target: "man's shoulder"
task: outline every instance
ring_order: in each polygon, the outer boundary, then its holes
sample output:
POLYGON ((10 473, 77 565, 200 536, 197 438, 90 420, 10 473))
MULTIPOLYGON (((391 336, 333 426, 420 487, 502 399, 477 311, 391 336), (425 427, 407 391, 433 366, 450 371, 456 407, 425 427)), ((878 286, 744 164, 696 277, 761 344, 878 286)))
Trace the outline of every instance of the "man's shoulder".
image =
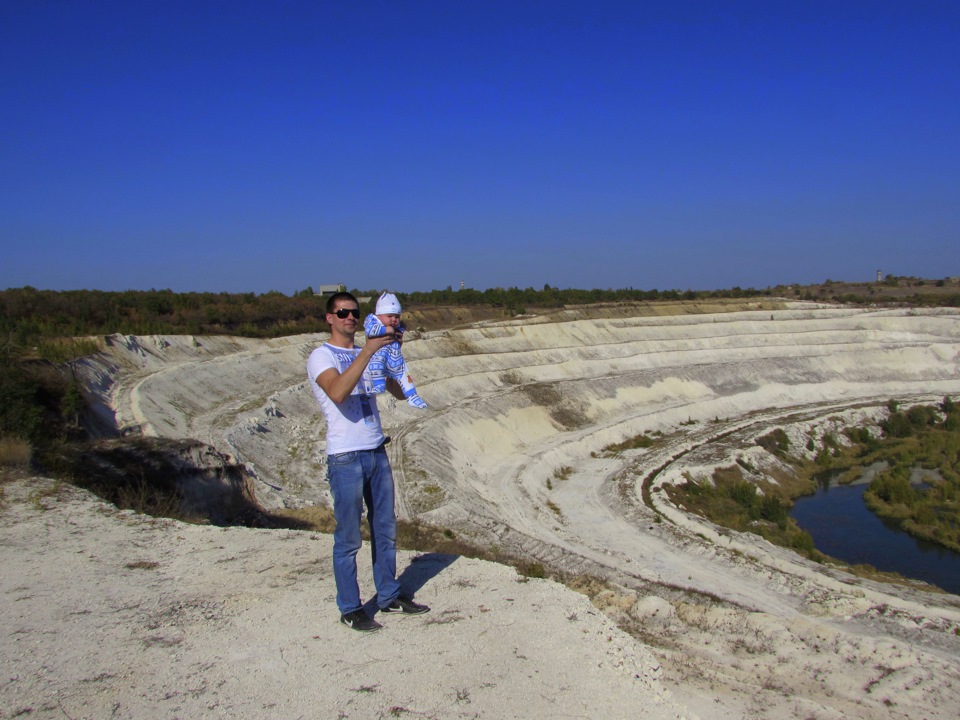
POLYGON ((354 356, 360 352, 361 348, 355 345, 351 347, 341 347, 332 345, 329 343, 325 343, 317 347, 311 352, 309 357, 319 359, 325 358, 334 359, 344 356, 354 356))
POLYGON ((311 360, 321 357, 330 355, 330 351, 327 349, 327 345, 323 344, 314 348, 309 354, 308 359, 311 360))
POLYGON ((360 346, 356 345, 349 347, 343 347, 332 345, 329 341, 316 347, 311 354, 319 352, 325 352, 329 354, 346 353, 350 353, 361 350, 360 346))
POLYGON ((328 343, 324 343, 313 350, 308 357, 307 364, 310 365, 318 363, 324 364, 328 363, 332 365, 336 363, 337 359, 345 355, 353 357, 361 348, 355 346, 352 348, 342 348, 331 345, 328 343))

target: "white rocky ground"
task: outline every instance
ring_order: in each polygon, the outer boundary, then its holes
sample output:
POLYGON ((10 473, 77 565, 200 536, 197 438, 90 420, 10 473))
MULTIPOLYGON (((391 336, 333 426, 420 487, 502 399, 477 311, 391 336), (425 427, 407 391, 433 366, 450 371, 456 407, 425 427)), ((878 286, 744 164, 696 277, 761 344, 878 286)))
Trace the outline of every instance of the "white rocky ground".
MULTIPOLYGON (((849 422, 875 422, 888 399, 931 402, 960 392, 960 314, 953 310, 889 310, 758 304, 755 310, 667 317, 631 316, 621 308, 575 310, 408 336, 404 350, 421 394, 433 407, 424 413, 392 400, 380 403, 401 492, 400 513, 449 528, 478 544, 494 545, 573 574, 600 576, 617 588, 598 597, 596 616, 580 595, 544 581, 519 582, 511 569, 462 559, 446 566, 435 555, 419 561, 433 569, 415 574, 418 597, 438 608, 434 615, 392 623, 377 639, 358 639, 335 623, 327 537, 301 533, 191 527, 96 511, 88 499, 51 500, 58 517, 76 512, 98 532, 137 538, 144 552, 113 555, 95 582, 118 598, 29 611, 36 596, 64 594, 61 585, 106 549, 77 530, 76 541, 95 545, 54 559, 58 574, 42 582, 7 581, 9 548, 31 546, 13 531, 59 540, 49 515, 19 502, 12 531, 3 523, 5 619, 5 648, 18 641, 16 660, 44 670, 32 685, 20 678, 0 686, 0 697, 8 707, 48 707, 53 718, 63 697, 78 699, 68 717, 102 717, 107 697, 116 697, 118 717, 211 717, 243 711, 254 717, 297 717, 295 696, 324 711, 302 713, 311 717, 384 717, 409 711, 416 717, 587 717, 954 718, 960 706, 960 599, 944 593, 859 580, 835 568, 818 566, 753 536, 727 532, 669 505, 659 486, 742 459, 760 471, 778 462, 753 442, 773 427, 785 427, 795 446, 849 422), (98 672, 81 673, 41 630, 56 617, 77 631, 75 654, 138 651, 115 668, 102 658, 98 672), (602 448, 644 432, 664 436, 654 448, 609 455, 602 448), (154 623, 179 628, 169 645, 136 634, 154 623), (130 709, 170 692, 154 715, 130 709), (665 522, 641 499, 641 482, 652 480, 652 500, 665 522), (117 609, 150 605, 159 620, 117 609), (160 564, 153 569, 124 569, 137 558, 160 564), (314 634, 324 639, 324 652, 309 650, 314 634), (633 632, 634 640, 611 627, 610 619, 633 632), (48 655, 24 651, 49 641, 48 655)), ((325 502, 323 422, 305 382, 304 360, 323 335, 266 341, 185 337, 113 338, 111 348, 86 369, 102 400, 104 421, 126 430, 171 437, 194 437, 230 454, 257 474, 259 499, 267 508, 325 502)))
MULTIPOLYGON (((386 617, 382 631, 365 637, 336 623, 330 536, 304 532, 196 526, 119 511, 77 489, 34 479, 6 485, 0 535, 4 571, 0 580, 0 718, 86 719, 305 718, 469 718, 646 717, 660 719, 689 717, 662 686, 658 659, 577 594, 547 580, 523 581, 511 568, 462 558, 401 553, 402 582, 435 605, 431 614, 418 617, 386 617)), ((360 570, 369 578, 369 560, 363 557, 360 570)))

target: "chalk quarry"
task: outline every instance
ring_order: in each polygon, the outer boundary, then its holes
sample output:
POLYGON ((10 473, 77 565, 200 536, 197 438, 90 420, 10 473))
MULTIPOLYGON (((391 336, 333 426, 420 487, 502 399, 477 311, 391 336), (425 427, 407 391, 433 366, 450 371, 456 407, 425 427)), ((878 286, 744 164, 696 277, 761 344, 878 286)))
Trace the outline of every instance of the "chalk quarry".
MULTIPOLYGON (((226 585, 203 584, 200 575, 218 576, 214 564, 190 571, 191 598, 216 595, 215 603, 241 605, 245 580, 308 627, 294 644, 320 633, 328 667, 354 667, 357 679, 340 677, 324 689, 285 684, 283 693, 306 692, 305 706, 332 708, 309 717, 388 717, 397 707, 421 717, 449 717, 954 718, 960 706, 960 598, 931 589, 861 580, 835 566, 818 565, 752 535, 729 532, 670 504, 662 487, 744 459, 760 475, 781 462, 756 444, 757 438, 780 426, 799 449, 805 440, 850 424, 876 425, 888 400, 931 403, 960 392, 960 313, 954 309, 880 309, 765 300, 732 312, 694 304, 682 315, 658 315, 629 306, 590 307, 409 333, 403 349, 427 412, 384 397, 379 402, 399 489, 398 512, 573 575, 594 576, 610 584, 591 606, 580 594, 548 581, 517 578, 511 569, 475 561, 404 554, 420 598, 434 606, 433 619, 457 619, 419 629, 437 634, 436 645, 425 644, 412 622, 355 656, 356 638, 337 626, 329 568, 317 569, 310 619, 290 602, 308 602, 293 580, 269 591, 250 564, 226 585), (652 448, 605 454, 604 447, 643 433, 663 438, 652 448), (424 655, 442 655, 463 641, 471 652, 437 666, 424 655), (396 683, 388 657, 409 667, 425 664, 396 683), (335 688, 362 678, 377 691, 349 693, 335 688), (548 647, 533 673, 526 659, 548 647), (403 702, 384 699, 387 687, 403 702)), ((102 425, 118 432, 200 440, 246 467, 255 479, 256 498, 266 509, 326 503, 324 421, 306 384, 304 360, 325 334, 265 340, 213 337, 110 337, 109 348, 85 365, 84 375, 99 404, 102 425)), ((194 552, 213 542, 221 564, 235 541, 266 564, 266 556, 330 559, 329 538, 311 533, 195 527, 164 521, 149 529, 160 559, 188 537, 194 552)), ((283 717, 249 699, 238 709, 253 717, 283 717)), ((243 666, 253 683, 266 670, 251 661, 243 666)), ((88 707, 99 708, 90 692, 76 690, 88 707)), ((24 507, 17 522, 37 522, 24 507)), ((182 582, 171 569, 165 583, 182 582)))

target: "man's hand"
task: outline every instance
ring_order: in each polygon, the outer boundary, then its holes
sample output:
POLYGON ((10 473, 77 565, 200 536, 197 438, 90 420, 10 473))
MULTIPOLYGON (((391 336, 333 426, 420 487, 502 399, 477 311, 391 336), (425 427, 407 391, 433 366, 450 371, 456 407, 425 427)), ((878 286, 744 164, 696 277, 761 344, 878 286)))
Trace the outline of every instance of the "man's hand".
POLYGON ((402 344, 403 338, 403 332, 393 327, 385 326, 384 328, 385 334, 377 337, 382 338, 387 338, 391 342, 397 342, 398 344, 402 344))
POLYGON ((384 347, 395 341, 397 339, 390 331, 388 334, 375 337, 368 337, 363 348, 362 352, 369 348, 371 356, 384 347))
POLYGON ((358 355, 351 364, 343 373, 339 373, 335 368, 328 368, 317 377, 316 382, 332 401, 336 403, 342 403, 352 393, 373 355, 380 349, 394 341, 393 336, 386 335, 377 337, 369 337, 358 355))

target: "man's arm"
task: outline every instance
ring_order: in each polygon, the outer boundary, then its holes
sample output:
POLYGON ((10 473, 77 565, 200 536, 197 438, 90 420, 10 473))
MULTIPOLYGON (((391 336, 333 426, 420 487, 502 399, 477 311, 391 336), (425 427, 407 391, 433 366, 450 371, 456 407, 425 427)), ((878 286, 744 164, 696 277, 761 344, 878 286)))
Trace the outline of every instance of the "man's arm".
POLYGON ((368 338, 360 353, 343 373, 338 372, 335 368, 329 368, 318 375, 315 381, 334 403, 343 403, 356 386, 373 355, 380 349, 393 340, 391 336, 383 336, 378 338, 368 338))

